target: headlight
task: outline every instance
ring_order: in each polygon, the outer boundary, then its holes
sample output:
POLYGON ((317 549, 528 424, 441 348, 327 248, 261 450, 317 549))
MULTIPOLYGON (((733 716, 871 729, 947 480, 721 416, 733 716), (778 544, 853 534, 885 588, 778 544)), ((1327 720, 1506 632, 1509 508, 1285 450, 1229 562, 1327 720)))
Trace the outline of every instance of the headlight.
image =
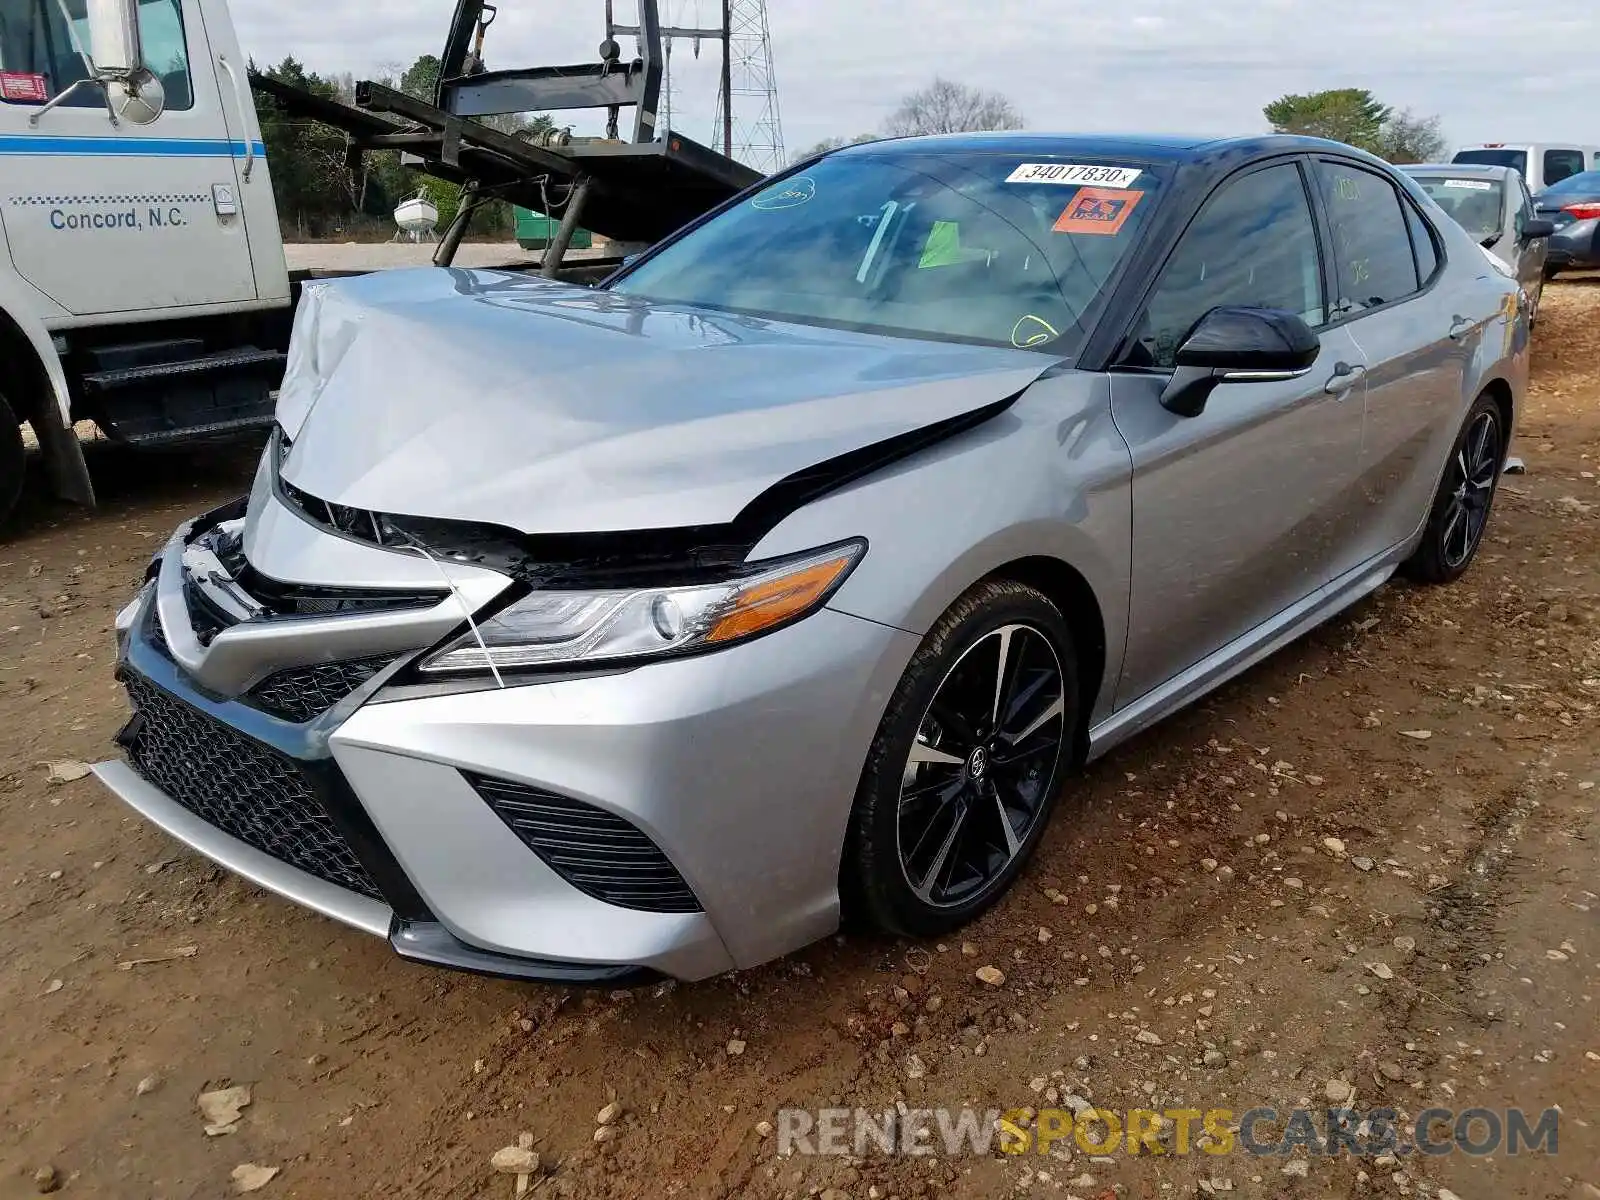
POLYGON ((535 591, 477 626, 490 660, 471 631, 423 661, 419 669, 426 674, 479 673, 494 668, 500 671, 656 657, 724 646, 771 630, 815 612, 837 590, 866 550, 864 542, 851 542, 802 556, 751 565, 748 572, 726 582, 639 590, 535 591))

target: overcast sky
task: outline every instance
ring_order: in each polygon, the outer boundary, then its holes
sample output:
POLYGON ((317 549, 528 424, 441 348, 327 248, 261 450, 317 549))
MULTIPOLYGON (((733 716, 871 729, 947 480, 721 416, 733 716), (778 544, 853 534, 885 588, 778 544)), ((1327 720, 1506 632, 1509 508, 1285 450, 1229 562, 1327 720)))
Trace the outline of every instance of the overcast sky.
MULTIPOLYGON (((1236 133, 1262 130, 1261 106, 1282 94, 1345 86, 1369 87, 1386 104, 1441 116, 1449 141, 1564 140, 1600 143, 1600 61, 1594 0, 1232 0, 1120 0, 1092 3, 1087 0, 770 0, 769 7, 786 145, 793 152, 827 136, 872 131, 902 95, 937 74, 1006 94, 1036 129, 1236 133)), ((441 49, 453 0, 231 0, 244 50, 262 64, 291 54, 324 75, 347 70, 362 78, 441 49)), ((491 68, 591 61, 603 31, 603 0, 500 0, 500 13, 485 53, 491 68)), ((707 45, 698 64, 685 43, 674 52, 675 129, 705 142, 712 137, 717 51, 707 45)), ((715 24, 717 0, 661 0, 664 20, 674 24, 715 24)), ((617 0, 619 20, 634 20, 632 0, 617 0)))

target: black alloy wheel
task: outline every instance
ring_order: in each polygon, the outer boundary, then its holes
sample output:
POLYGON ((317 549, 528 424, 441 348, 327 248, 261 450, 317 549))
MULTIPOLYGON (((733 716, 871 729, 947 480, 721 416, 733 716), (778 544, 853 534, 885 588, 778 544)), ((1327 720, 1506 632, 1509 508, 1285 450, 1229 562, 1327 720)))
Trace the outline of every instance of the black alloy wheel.
POLYGON ((1501 412, 1491 397, 1483 396, 1475 403, 1447 463, 1420 546, 1406 565, 1408 573, 1425 583, 1452 582, 1466 570, 1479 550, 1492 508, 1504 462, 1507 447, 1501 412))
POLYGON ((942 618, 914 657, 886 713, 862 781, 846 864, 845 893, 864 909, 874 925, 891 932, 928 936, 960 926, 998 898, 1018 873, 1040 837, 1073 750, 1078 716, 1077 676, 1070 635, 1057 608, 1036 590, 1011 581, 992 581, 975 587, 942 618))
POLYGON ((1499 423, 1495 413, 1484 411, 1475 414, 1465 439, 1446 475, 1452 490, 1442 534, 1443 561, 1452 570, 1463 569, 1477 548, 1487 521, 1501 462, 1499 423))
POLYGON ((1065 675, 1048 635, 1027 624, 1008 624, 983 636, 962 655, 931 699, 905 762, 897 823, 899 862, 907 885, 920 900, 935 907, 956 907, 990 887, 1016 858, 1042 811, 1062 753, 1065 709, 1065 675))

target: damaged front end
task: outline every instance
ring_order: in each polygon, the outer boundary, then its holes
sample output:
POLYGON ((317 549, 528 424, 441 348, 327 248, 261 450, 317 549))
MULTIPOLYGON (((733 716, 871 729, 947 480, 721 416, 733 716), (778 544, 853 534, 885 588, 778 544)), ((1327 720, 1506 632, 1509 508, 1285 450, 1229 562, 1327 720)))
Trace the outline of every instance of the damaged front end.
MULTIPOLYGON (((95 769, 117 795, 177 837, 263 886, 390 941, 401 954, 428 962, 533 978, 614 983, 647 968, 694 979, 762 958, 799 933, 750 916, 749 882, 726 870, 704 822, 702 763, 671 748, 750 741, 762 705, 739 702, 741 663, 823 695, 818 720, 840 721, 910 655, 915 636, 828 607, 869 550, 850 528, 783 557, 756 558, 757 547, 799 509, 999 416, 1053 361, 1036 353, 941 346, 680 311, 491 273, 437 271, 314 289, 299 320, 278 419, 249 497, 185 523, 155 558, 141 596, 118 616, 119 667, 134 715, 118 739, 127 758, 95 769), (577 846, 541 841, 549 824, 595 831, 577 846), (760 641, 723 662, 710 653, 760 641)), ((794 878, 790 918, 812 933, 829 922, 830 876, 794 878)), ((827 767, 789 763, 784 774, 848 796, 860 758, 846 752, 827 767)), ((721 817, 724 830, 750 821, 749 842, 775 818, 755 809, 721 817)))

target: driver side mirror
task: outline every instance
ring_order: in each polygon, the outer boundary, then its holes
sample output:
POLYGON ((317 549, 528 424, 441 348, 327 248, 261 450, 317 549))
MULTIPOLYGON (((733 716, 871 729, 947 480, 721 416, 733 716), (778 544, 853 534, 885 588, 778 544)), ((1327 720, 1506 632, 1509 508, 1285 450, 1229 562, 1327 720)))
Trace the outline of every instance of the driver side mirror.
POLYGON ((1532 218, 1525 222, 1522 234, 1524 241, 1532 241, 1550 237, 1556 233, 1556 225, 1551 220, 1540 218, 1532 218))
POLYGON ((1300 316, 1284 310, 1236 306, 1220 306, 1207 312, 1193 327, 1176 352, 1173 377, 1161 395, 1160 404, 1178 416, 1193 417, 1203 412, 1211 393, 1222 382, 1269 382, 1293 379, 1308 373, 1320 351, 1320 340, 1300 316))

